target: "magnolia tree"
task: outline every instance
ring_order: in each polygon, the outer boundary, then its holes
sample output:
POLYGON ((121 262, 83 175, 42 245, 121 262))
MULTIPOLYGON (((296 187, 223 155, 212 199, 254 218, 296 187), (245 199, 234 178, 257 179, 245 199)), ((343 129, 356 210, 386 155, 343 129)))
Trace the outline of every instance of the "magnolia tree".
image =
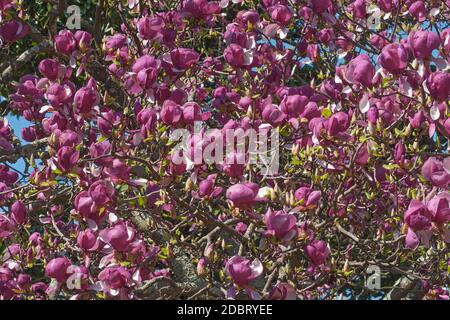
POLYGON ((0 0, 0 84, 2 121, 0 127, 0 299, 449 299, 450 185, 449 141, 450 137, 450 1, 374 0, 221 0, 153 0, 43 1, 0 0))

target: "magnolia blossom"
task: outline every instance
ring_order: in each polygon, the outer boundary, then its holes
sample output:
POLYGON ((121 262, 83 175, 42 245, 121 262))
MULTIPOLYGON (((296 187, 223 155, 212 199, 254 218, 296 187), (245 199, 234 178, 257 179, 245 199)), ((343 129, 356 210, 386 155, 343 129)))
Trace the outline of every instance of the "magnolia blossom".
POLYGON ((421 58, 430 57, 433 51, 439 47, 440 41, 439 36, 435 32, 429 31, 420 30, 415 32, 410 33, 408 38, 408 42, 413 52, 415 57, 420 59, 421 58))
POLYGON ((48 262, 45 268, 45 273, 48 277, 56 279, 58 282, 62 282, 66 280, 69 276, 68 269, 72 264, 70 260, 68 258, 64 257, 58 257, 48 262))
POLYGON ((269 208, 264 217, 264 221, 267 227, 266 235, 275 237, 277 239, 284 242, 287 242, 293 239, 298 233, 296 225, 297 221, 296 217, 292 214, 286 213, 282 211, 273 211, 269 208))
POLYGON ((301 187, 295 191, 295 196, 301 203, 301 207, 308 208, 308 209, 316 207, 321 197, 321 191, 315 191, 308 187, 301 187))
POLYGON ((416 249, 422 241, 428 247, 430 239, 432 235, 432 222, 433 216, 426 206, 426 205, 421 202, 417 200, 412 200, 407 211, 405 212, 404 217, 404 222, 407 224, 408 228, 406 239, 406 247, 412 249, 416 249))
POLYGON ((346 78, 350 83, 359 84, 365 87, 371 87, 373 83, 373 79, 375 75, 375 68, 370 60, 369 56, 362 54, 354 59, 347 65, 345 74, 346 78))
POLYGON ((438 195, 434 197, 427 203, 427 207, 430 212, 432 216, 432 221, 439 225, 445 225, 450 219, 450 192, 443 192, 438 195))
POLYGON ((406 69, 408 61, 408 53, 404 46, 398 43, 392 43, 394 44, 389 44, 383 48, 381 53, 379 57, 379 62, 382 67, 388 71, 394 74, 398 74, 402 72, 406 69))
POLYGON ((328 247, 327 243, 321 240, 315 240, 310 243, 311 244, 306 245, 305 250, 305 252, 308 257, 315 266, 320 266, 326 263, 326 261, 330 255, 330 251, 328 247))
POLYGON ((258 196, 259 186, 255 183, 246 183, 242 184, 237 184, 232 186, 227 190, 226 195, 227 199, 231 201, 235 207, 242 209, 251 208, 257 201, 261 201, 264 199, 258 196))
POLYGON ((287 283, 281 282, 274 286, 274 288, 270 291, 269 295, 269 299, 272 300, 296 300, 297 296, 295 289, 289 284, 287 283))
POLYGON ((77 48, 77 41, 72 32, 68 30, 61 30, 55 38, 55 43, 56 49, 59 53, 67 55, 71 55, 77 48))
POLYGON ((231 277, 233 281, 237 286, 242 287, 249 285, 251 281, 252 281, 261 276, 263 272, 263 266, 259 260, 251 261, 243 257, 239 256, 234 256, 228 260, 225 267, 227 274, 231 277))
POLYGON ((444 188, 450 183, 450 170, 448 166, 448 162, 442 161, 434 157, 431 157, 423 164, 421 173, 427 181, 436 186, 444 188))
POLYGON ((19 20, 12 20, 0 26, 0 37, 4 42, 11 43, 19 40, 23 38, 29 33, 30 29, 28 25, 28 24, 19 20))
POLYGON ((116 250, 119 251, 125 251, 128 247, 131 242, 134 238, 135 232, 132 228, 122 223, 120 223, 109 229, 102 230, 99 236, 102 241, 108 244, 116 250))
POLYGON ((206 197, 210 197, 212 198, 216 197, 222 192, 223 188, 221 187, 217 187, 215 186, 215 182, 217 175, 209 175, 206 179, 200 182, 198 196, 202 198, 206 197))
POLYGON ((427 79, 426 86, 430 94, 435 100, 440 101, 445 101, 450 95, 450 73, 438 71, 431 74, 427 79))
POLYGON ((11 209, 11 216, 14 222, 18 224, 22 224, 26 222, 28 214, 28 211, 25 205, 22 201, 17 201, 12 204, 11 209))
POLYGON ((111 293, 115 296, 116 290, 123 288, 131 281, 131 276, 129 272, 125 268, 121 267, 108 267, 101 271, 98 277, 101 282, 102 288, 108 291, 113 290, 111 293))

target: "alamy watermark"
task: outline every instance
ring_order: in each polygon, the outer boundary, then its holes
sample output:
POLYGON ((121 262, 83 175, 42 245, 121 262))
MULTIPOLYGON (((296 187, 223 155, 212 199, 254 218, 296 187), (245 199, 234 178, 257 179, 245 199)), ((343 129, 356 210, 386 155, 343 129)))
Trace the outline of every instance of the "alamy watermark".
POLYGON ((381 270, 379 266, 375 265, 370 265, 366 270, 365 285, 367 289, 374 290, 380 290, 381 288, 381 270))
POLYGON ((79 29, 77 30, 81 29, 81 10, 79 6, 75 5, 70 5, 67 9, 66 11, 69 16, 66 22, 66 27, 70 30, 79 29))
POLYGON ((176 129, 171 132, 170 139, 179 143, 173 148, 172 161, 175 165, 185 164, 189 167, 205 164, 209 165, 213 164, 220 165, 255 165, 263 176, 273 176, 278 174, 279 166, 279 151, 280 145, 278 128, 262 127, 257 129, 251 128, 221 129, 223 130, 202 128, 202 122, 195 122, 193 132, 186 129, 176 129))

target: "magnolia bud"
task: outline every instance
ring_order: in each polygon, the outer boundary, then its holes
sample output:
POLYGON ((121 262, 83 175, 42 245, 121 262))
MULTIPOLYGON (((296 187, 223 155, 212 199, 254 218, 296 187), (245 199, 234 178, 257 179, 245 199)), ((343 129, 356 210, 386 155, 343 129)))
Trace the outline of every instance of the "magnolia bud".
POLYGON ((206 270, 207 263, 206 259, 202 257, 203 258, 200 258, 197 264, 197 273, 199 277, 204 278, 207 276, 207 268, 206 270))
POLYGON ((213 259, 214 254, 215 250, 215 245, 214 243, 210 243, 205 247, 204 254, 205 258, 209 261, 212 261, 213 259))
POLYGON ((187 181, 186 181, 184 190, 187 191, 189 191, 193 189, 193 185, 194 185, 191 179, 187 179, 187 181))
POLYGON ((375 127, 374 126, 370 121, 368 124, 368 131, 370 134, 371 135, 375 135, 376 131, 375 127))
POLYGON ((407 128, 405 130, 405 136, 410 136, 412 132, 412 125, 410 124, 408 124, 407 128))

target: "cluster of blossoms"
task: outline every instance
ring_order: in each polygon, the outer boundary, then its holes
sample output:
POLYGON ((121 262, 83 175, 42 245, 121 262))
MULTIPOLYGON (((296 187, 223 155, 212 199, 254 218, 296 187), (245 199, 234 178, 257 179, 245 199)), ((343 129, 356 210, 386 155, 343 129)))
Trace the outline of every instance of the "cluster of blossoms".
MULTIPOLYGON (((201 1, 129 1, 123 11, 122 24, 109 34, 94 34, 80 30, 60 30, 50 41, 51 49, 34 60, 36 73, 21 74, 8 85, 8 111, 31 123, 17 135, 5 119, 0 124, 0 299, 145 299, 144 286, 162 279, 172 279, 179 289, 164 298, 199 297, 238 299, 310 299, 335 297, 347 290, 346 284, 361 281, 368 263, 423 279, 423 298, 449 299, 446 285, 450 237, 450 160, 448 156, 450 133, 450 1, 372 0, 340 1, 323 0, 201 1), (278 174, 267 176, 249 163, 250 155, 246 148, 227 153, 225 163, 195 163, 194 150, 207 150, 217 138, 228 141, 227 128, 247 135, 250 130, 278 130, 281 138, 278 174), (180 164, 170 132, 181 128, 190 131, 188 161, 180 164), (196 273, 197 289, 179 273, 180 260, 196 273), (17 153, 26 161, 26 168, 22 172, 9 163, 11 154, 17 153), (373 16, 382 17, 375 28, 369 24, 373 16), (195 132, 196 123, 202 123, 201 138, 195 132), (190 257, 181 260, 180 250, 190 257), (208 129, 213 129, 211 135, 202 135, 208 129)), ((27 5, 10 0, 0 0, 0 36, 2 49, 26 39, 33 26, 24 13, 20 19, 9 12, 27 13, 27 5)))

